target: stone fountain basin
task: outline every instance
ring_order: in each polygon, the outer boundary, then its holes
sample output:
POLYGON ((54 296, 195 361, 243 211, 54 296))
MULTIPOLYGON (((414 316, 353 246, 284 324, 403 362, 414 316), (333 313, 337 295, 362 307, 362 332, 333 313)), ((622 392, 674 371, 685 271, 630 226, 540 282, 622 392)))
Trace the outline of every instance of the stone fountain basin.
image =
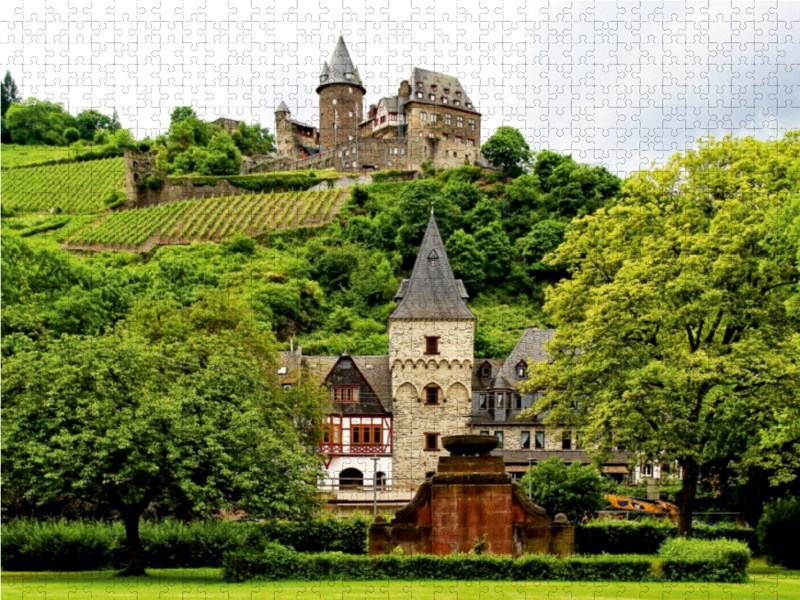
POLYGON ((487 455, 498 446, 499 440, 496 436, 492 436, 469 434, 461 435, 443 436, 441 440, 442 446, 449 451, 452 456, 464 456, 487 455))

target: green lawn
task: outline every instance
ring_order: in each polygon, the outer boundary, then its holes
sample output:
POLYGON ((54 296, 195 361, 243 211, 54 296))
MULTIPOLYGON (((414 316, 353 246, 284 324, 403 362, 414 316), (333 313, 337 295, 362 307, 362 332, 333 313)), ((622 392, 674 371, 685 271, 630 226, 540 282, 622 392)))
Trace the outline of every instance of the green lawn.
POLYGON ((761 560, 752 563, 750 582, 744 585, 714 584, 535 582, 384 581, 364 582, 323 581, 319 582, 252 582, 229 584, 223 582, 218 569, 150 570, 147 578, 117 578, 113 572, 63 573, 19 573, 5 572, 0 575, 0 590, 3 600, 42 600, 86 598, 92 600, 163 600, 169 598, 216 600, 251 600, 257 598, 304 600, 335 598, 341 600, 397 599, 438 600, 453 598, 460 600, 496 598, 530 600, 584 599, 645 600, 702 600, 728 599, 767 600, 800 599, 800 573, 766 567, 761 560))
POLYGON ((75 152, 70 152, 69 147, 59 147, 42 145, 40 146, 30 146, 10 144, 3 144, 0 148, 0 162, 3 168, 12 168, 18 166, 37 164, 48 161, 74 157, 75 152))

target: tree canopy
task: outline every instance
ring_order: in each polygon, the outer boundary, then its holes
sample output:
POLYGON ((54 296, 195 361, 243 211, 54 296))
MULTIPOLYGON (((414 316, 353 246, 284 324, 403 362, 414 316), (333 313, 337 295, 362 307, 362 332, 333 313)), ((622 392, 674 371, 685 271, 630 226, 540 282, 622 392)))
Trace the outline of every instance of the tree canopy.
POLYGON ((791 133, 774 142, 739 139, 705 140, 697 150, 674 156, 665 167, 638 173, 628 181, 616 206, 573 221, 562 245, 543 262, 568 269, 570 277, 549 290, 544 308, 557 330, 550 347, 553 363, 535 363, 525 390, 547 390, 530 413, 548 412, 547 423, 582 428, 585 446, 600 455, 620 449, 634 452, 640 461, 676 462, 683 469, 680 533, 690 535, 692 509, 701 470, 714 458, 728 451, 728 436, 751 426, 759 433, 749 443, 745 457, 768 450, 776 438, 789 443, 792 453, 768 455, 776 481, 792 480, 800 464, 797 423, 800 418, 800 320, 787 309, 798 284, 797 239, 774 227, 776 217, 786 207, 793 182, 785 175, 800 157, 800 135, 791 133))
POLYGON ((562 512, 572 521, 587 515, 591 515, 606 505, 607 501, 603 494, 603 478, 593 465, 582 466, 579 461, 568 465, 560 457, 553 457, 535 465, 525 474, 520 482, 525 492, 531 491, 531 500, 546 509, 550 517, 562 512))
POLYGON ((522 173, 531 159, 531 154, 529 146, 521 132, 517 129, 509 126, 500 126, 481 148, 481 153, 495 167, 502 168, 507 175, 516 176, 522 173))

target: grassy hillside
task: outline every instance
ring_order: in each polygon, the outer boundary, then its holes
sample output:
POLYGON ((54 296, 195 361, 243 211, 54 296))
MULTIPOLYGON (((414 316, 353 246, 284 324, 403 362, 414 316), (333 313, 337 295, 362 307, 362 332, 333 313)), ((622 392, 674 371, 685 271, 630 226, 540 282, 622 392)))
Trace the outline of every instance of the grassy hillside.
POLYGON ((75 157, 76 152, 68 147, 61 147, 42 145, 35 145, 31 146, 12 144, 3 144, 0 150, 0 163, 3 169, 33 165, 50 161, 66 159, 75 157))
POLYGON ((330 221, 348 192, 340 189, 317 192, 301 192, 254 194, 183 201, 162 206, 116 212, 104 217, 80 231, 69 240, 70 247, 93 246, 97 245, 110 249, 136 249, 152 236, 158 234, 161 243, 184 244, 196 241, 221 241, 236 234, 255 235, 274 229, 319 225, 330 221))
POLYGON ((104 201, 113 190, 124 188, 124 167, 122 158, 114 158, 100 160, 18 169, 3 169, 2 174, 2 201, 4 210, 16 212, 34 212, 53 209, 56 213, 84 214, 99 212, 105 208, 104 201))

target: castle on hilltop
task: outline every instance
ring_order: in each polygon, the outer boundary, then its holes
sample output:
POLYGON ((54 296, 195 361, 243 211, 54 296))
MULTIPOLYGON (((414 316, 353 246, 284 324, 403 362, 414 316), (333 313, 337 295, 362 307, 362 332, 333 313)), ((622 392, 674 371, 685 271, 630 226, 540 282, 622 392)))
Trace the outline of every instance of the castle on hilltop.
POLYGON ((329 61, 322 66, 316 91, 319 97, 319 126, 294 120, 286 103, 281 101, 275 112, 275 127, 279 159, 270 165, 267 170, 334 169, 338 171, 391 170, 419 170, 421 163, 429 161, 437 168, 455 167, 466 163, 479 164, 486 162, 480 155, 481 115, 456 77, 414 67, 409 78, 401 82, 396 96, 383 97, 365 109, 364 100, 366 89, 347 49, 344 39, 340 36, 329 61))

